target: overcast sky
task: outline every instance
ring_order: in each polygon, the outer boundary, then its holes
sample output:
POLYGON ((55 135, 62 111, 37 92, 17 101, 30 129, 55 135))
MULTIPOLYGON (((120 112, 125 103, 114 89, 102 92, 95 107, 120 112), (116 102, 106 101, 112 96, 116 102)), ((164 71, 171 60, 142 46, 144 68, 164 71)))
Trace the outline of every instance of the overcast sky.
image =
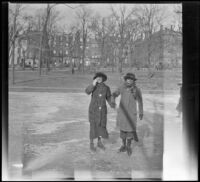
MULTIPOLYGON (((79 8, 73 9, 68 7, 63 4, 57 4, 57 6, 53 7, 57 10, 60 11, 60 16, 63 18, 59 21, 61 25, 66 25, 66 27, 68 27, 76 21, 75 17, 75 13, 78 9, 79 8)), ((110 10, 111 4, 116 10, 120 5, 119 3, 112 4, 110 3, 88 3, 86 4, 82 4, 83 5, 93 10, 94 14, 97 13, 98 13, 102 16, 106 16, 110 14, 110 10)), ((160 6, 164 6, 167 13, 167 18, 164 25, 167 26, 171 26, 169 25, 173 24, 174 18, 173 12, 174 4, 160 4, 160 6)), ((48 5, 46 4, 35 4, 27 3, 26 14, 34 14, 37 9, 44 8, 48 5)), ((121 5, 125 5, 128 8, 126 9, 131 9, 136 4, 121 3, 121 5)), ((68 5, 72 7, 76 7, 81 4, 69 4, 68 5)))

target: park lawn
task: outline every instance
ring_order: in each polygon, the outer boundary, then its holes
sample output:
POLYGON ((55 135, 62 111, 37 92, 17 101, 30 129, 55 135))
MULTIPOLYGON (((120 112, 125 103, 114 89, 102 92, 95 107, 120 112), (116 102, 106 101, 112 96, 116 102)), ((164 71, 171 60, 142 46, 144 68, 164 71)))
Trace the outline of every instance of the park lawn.
MULTIPOLYGON (((35 71, 29 70, 25 71, 15 71, 15 83, 16 84, 12 85, 11 80, 11 70, 9 73, 9 88, 16 87, 35 87, 33 88, 42 87, 50 87, 61 88, 80 89, 84 89, 88 84, 92 83, 92 79, 95 73, 81 73, 77 72, 72 75, 70 71, 64 70, 61 71, 57 70, 50 71, 47 75, 44 72, 40 77, 36 69, 35 71)), ((155 71, 154 76, 150 78, 148 72, 140 70, 136 70, 135 72, 137 80, 137 84, 141 89, 148 90, 179 90, 177 83, 181 82, 182 78, 182 71, 155 71)), ((116 72, 112 73, 111 71, 103 71, 107 74, 108 78, 106 82, 107 86, 108 85, 112 88, 116 88, 121 82, 122 78, 121 74, 116 72)))

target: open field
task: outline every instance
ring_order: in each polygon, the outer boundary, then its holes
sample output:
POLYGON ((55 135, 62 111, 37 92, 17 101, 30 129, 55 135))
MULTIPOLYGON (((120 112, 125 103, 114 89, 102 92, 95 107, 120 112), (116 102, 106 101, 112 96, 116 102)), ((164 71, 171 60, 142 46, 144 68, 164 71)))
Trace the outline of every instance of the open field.
MULTIPOLYGON (((45 88, 51 91, 50 87, 51 88, 78 90, 82 92, 87 85, 91 83, 94 73, 80 73, 76 72, 73 76, 69 70, 55 70, 50 72, 46 75, 39 76, 37 71, 25 70, 27 71, 15 71, 15 83, 13 86, 10 81, 11 79, 11 71, 9 71, 9 89, 17 91, 17 89, 23 91, 27 91, 27 88, 36 90, 41 91, 45 89, 45 88)), ((169 71, 158 71, 154 72, 154 76, 150 78, 148 72, 140 70, 133 71, 138 79, 136 84, 143 90, 178 90, 179 88, 176 84, 182 81, 182 72, 179 70, 169 71)), ((104 71, 108 75, 108 79, 106 83, 108 85, 112 88, 116 88, 121 82, 121 76, 119 73, 104 71)))

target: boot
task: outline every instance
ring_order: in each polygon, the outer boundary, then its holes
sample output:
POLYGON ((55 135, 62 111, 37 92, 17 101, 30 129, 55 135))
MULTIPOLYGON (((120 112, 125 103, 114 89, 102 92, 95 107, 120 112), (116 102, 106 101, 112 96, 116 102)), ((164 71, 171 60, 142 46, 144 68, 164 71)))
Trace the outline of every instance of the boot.
POLYGON ((100 136, 98 139, 97 146, 102 149, 105 150, 105 147, 101 141, 101 140, 100 136))
POLYGON ((127 142, 127 152, 128 156, 131 156, 132 152, 131 145, 131 140, 133 139, 128 139, 127 142))
POLYGON ((94 148, 94 143, 92 142, 90 142, 90 150, 95 152, 96 150, 95 146, 94 148))
POLYGON ((125 152, 127 148, 126 145, 126 139, 123 139, 122 141, 123 143, 121 147, 119 148, 118 152, 125 152))
POLYGON ((139 142, 138 135, 137 137, 137 132, 134 132, 134 140, 137 142, 139 142))

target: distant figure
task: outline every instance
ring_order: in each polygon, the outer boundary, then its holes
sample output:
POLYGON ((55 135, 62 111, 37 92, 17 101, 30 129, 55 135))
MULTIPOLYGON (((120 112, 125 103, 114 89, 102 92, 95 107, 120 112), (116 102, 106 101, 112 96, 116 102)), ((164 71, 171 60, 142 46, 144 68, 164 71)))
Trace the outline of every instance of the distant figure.
POLYGON ((120 136, 122 140, 122 145, 119 149, 119 152, 123 152, 127 151, 127 154, 130 156, 132 154, 131 143, 132 139, 133 139, 138 142, 139 141, 138 139, 136 130, 137 126, 137 104, 136 104, 138 101, 139 109, 139 117, 141 121, 143 117, 143 104, 142 95, 140 89, 136 86, 135 82, 136 80, 135 75, 131 73, 127 73, 124 77, 124 82, 117 90, 112 93, 112 101, 116 106, 115 102, 115 98, 121 95, 121 98, 119 107, 117 115, 117 125, 120 129, 120 136))
POLYGON ((97 138, 98 138, 98 141, 97 146, 102 149, 105 150, 105 148, 101 140, 101 137, 106 139, 108 138, 108 134, 106 126, 107 126, 107 111, 106 100, 112 108, 113 107, 114 107, 111 102, 111 92, 109 86, 107 86, 104 82, 107 80, 107 76, 103 73, 101 72, 97 72, 93 78, 93 83, 88 86, 85 90, 85 91, 89 96, 91 93, 91 101, 89 107, 89 112, 90 132, 90 148, 92 151, 96 151, 93 140, 97 138))
POLYGON ((182 83, 178 83, 178 84, 180 87, 180 96, 176 109, 178 112, 178 116, 176 117, 180 117, 182 112, 182 83))

